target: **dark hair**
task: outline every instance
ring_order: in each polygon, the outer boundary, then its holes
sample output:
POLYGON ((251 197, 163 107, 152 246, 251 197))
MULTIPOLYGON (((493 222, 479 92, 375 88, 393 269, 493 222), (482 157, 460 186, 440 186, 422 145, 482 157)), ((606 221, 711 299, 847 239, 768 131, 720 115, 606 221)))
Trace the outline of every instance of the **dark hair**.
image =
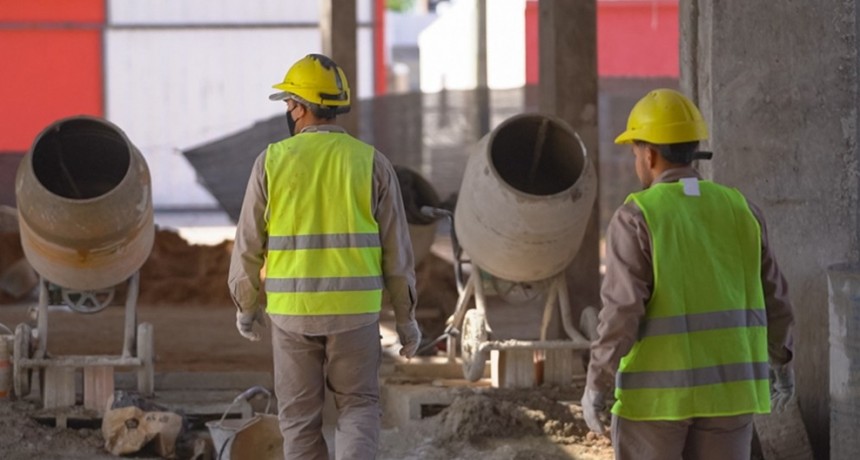
POLYGON ((648 142, 636 140, 634 143, 639 146, 650 146, 654 148, 668 161, 675 164, 688 165, 692 163, 694 154, 697 150, 699 146, 699 141, 695 141, 671 144, 653 144, 648 142))
POLYGON ((305 101, 303 100, 296 100, 296 102, 302 104, 308 110, 316 117, 322 119, 329 120, 334 120, 337 114, 336 108, 332 107, 325 107, 305 101))

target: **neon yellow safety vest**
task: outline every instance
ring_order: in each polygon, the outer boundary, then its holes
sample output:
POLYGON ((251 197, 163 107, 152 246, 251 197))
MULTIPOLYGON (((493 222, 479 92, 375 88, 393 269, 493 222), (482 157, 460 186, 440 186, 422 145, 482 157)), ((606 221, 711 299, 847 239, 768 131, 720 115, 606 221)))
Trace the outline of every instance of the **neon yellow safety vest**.
POLYGON ((682 183, 661 183, 629 196, 642 210, 651 238, 654 285, 637 341, 620 363, 616 381, 614 415, 633 420, 678 420, 695 418, 770 412, 766 316, 761 279, 761 229, 742 194, 736 190, 709 182, 684 179, 691 191, 687 193, 682 183))
POLYGON ((266 155, 266 168, 268 197, 268 231, 266 276, 267 312, 272 314, 295 315, 334 315, 380 312, 383 286, 379 229, 372 211, 372 181, 374 148, 344 133, 334 132, 311 132, 300 134, 269 146, 266 155))

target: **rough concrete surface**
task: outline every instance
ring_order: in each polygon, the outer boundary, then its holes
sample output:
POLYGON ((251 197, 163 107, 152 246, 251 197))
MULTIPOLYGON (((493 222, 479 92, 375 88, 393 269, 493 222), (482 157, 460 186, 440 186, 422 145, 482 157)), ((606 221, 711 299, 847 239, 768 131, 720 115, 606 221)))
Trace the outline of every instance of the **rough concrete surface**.
POLYGON ((711 179, 737 187, 762 208, 768 222, 769 236, 789 284, 796 313, 795 362, 798 399, 817 457, 827 458, 830 413, 826 381, 829 367, 826 268, 833 263, 856 261, 860 255, 858 243, 858 196, 857 105, 857 17, 857 1, 830 2, 825 9, 819 3, 796 0, 780 2, 778 8, 767 2, 724 2, 713 0, 682 1, 682 86, 695 96, 710 127, 709 147, 715 152, 713 162, 704 162, 711 179))

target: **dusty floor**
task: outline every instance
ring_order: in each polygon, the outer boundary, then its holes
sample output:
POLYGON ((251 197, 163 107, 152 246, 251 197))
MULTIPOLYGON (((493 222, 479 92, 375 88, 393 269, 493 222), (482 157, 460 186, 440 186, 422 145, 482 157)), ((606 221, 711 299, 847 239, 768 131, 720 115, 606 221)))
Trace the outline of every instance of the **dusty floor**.
MULTIPOLYGON (((587 433, 577 405, 565 402, 579 400, 575 387, 565 390, 547 388, 524 391, 482 389, 462 391, 450 406, 437 415, 399 427, 385 429, 381 438, 380 460, 409 459, 458 459, 477 458, 500 459, 610 459, 612 451, 606 438, 595 438, 587 433)), ((252 344, 235 333, 232 307, 225 305, 216 307, 194 306, 139 306, 139 321, 153 323, 155 332, 156 368, 157 373, 188 371, 270 371, 271 355, 268 339, 252 344)), ((36 405, 22 401, 0 401, 0 459, 92 459, 113 458, 102 449, 103 440, 99 428, 61 429, 41 425, 26 415, 37 409, 36 405)), ((112 307, 93 316, 58 310, 49 312, 49 351, 59 354, 118 354, 121 348, 123 309, 112 307)), ((10 326, 27 320, 27 306, 1 306, 0 323, 10 326)), ((187 446, 178 453, 190 456, 191 450, 187 446)), ((389 336, 383 343, 392 343, 389 336)))
MULTIPOLYGON (((588 434, 577 403, 581 388, 546 388, 512 391, 484 387, 459 388, 453 403, 436 415, 396 427, 386 426, 381 435, 379 460, 419 459, 434 460, 485 458, 502 460, 553 459, 607 460, 613 457, 608 439, 588 434)), ((225 284, 229 243, 205 247, 189 245, 171 232, 160 232, 151 257, 141 270, 141 295, 137 307, 138 323, 153 323, 156 374, 187 372, 270 372, 272 355, 269 336, 256 343, 243 340, 235 330, 234 308, 230 303, 225 284)), ((97 420, 90 425, 61 429, 40 423, 30 416, 41 415, 36 394, 28 400, 0 399, 0 459, 116 459, 106 452, 97 420)), ((124 310, 121 306, 112 306, 96 314, 87 315, 53 307, 48 314, 48 352, 57 355, 115 355, 121 353, 124 310)), ((418 269, 420 320, 428 335, 438 333, 457 296, 449 265, 439 264, 418 269)), ((0 301, 0 323, 13 330, 18 323, 31 321, 28 307, 36 304, 33 297, 12 303, 0 301)), ((193 426, 177 443, 178 458, 191 458, 194 439, 208 436, 204 426, 193 426)), ((396 336, 384 326, 382 342, 389 354, 397 355, 396 336)), ((144 451, 136 458, 158 458, 144 451)))

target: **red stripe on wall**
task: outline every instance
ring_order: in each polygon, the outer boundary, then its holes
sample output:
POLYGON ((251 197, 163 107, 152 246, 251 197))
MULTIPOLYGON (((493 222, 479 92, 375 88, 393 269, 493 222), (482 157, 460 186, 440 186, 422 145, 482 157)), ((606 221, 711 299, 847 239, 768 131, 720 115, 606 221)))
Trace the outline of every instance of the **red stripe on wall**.
MULTIPOLYGON (((597 46, 598 74, 602 77, 679 77, 679 35, 678 0, 597 0, 597 46)), ((538 84, 539 68, 539 17, 537 0, 527 0, 525 13, 526 75, 526 84, 538 84)))
POLYGON ((4 63, 3 83, 0 89, 0 151, 26 151, 41 130, 56 119, 71 115, 84 114, 103 116, 102 86, 101 32, 88 30, 48 30, 0 30, 0 62, 4 63))
POLYGON ((105 0, 0 0, 0 22, 78 22, 103 23, 105 19, 105 0))
POLYGON ((603 76, 632 77, 679 77, 679 34, 678 5, 677 1, 664 1, 630 1, 598 2, 597 42, 598 46, 598 75, 603 76))

